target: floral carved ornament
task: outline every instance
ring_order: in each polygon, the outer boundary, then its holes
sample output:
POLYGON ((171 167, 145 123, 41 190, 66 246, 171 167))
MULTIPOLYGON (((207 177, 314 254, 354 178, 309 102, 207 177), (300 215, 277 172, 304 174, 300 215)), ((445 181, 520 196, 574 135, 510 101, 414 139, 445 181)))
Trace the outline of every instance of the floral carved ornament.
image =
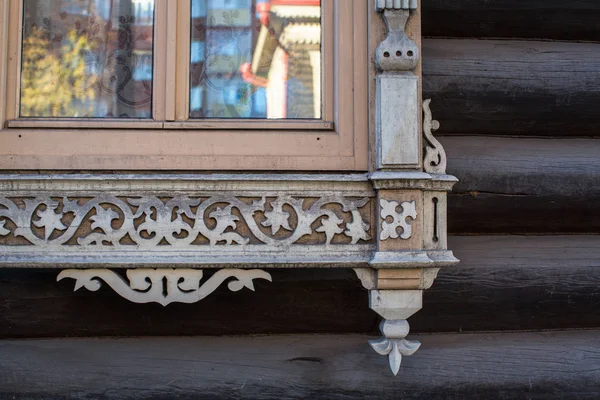
POLYGON ((109 195, 99 195, 88 198, 71 199, 67 197, 57 198, 49 196, 19 199, 0 198, 0 237, 12 236, 25 239, 29 245, 49 247, 60 247, 76 245, 126 249, 133 246, 139 249, 155 249, 159 246, 170 246, 174 248, 189 248, 198 245, 246 245, 253 239, 261 244, 277 247, 292 245, 305 236, 320 233, 325 235, 319 244, 330 245, 336 236, 346 237, 351 244, 370 240, 369 225, 365 220, 361 211, 370 202, 369 198, 352 199, 338 195, 322 197, 310 200, 286 195, 273 198, 247 199, 228 195, 214 196, 202 198, 183 195, 164 199, 155 196, 121 197, 109 195), (89 228, 83 231, 79 228, 88 224, 89 228), (240 229, 241 221, 246 229, 240 229))

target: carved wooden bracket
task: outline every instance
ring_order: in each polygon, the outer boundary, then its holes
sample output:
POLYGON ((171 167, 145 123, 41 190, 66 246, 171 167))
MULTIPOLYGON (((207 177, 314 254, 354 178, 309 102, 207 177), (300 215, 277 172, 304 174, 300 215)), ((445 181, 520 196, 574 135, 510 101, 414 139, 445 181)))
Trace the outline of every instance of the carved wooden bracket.
POLYGON ((186 303, 194 303, 203 299, 212 293, 226 280, 233 278, 227 285, 230 290, 236 292, 244 288, 254 291, 253 279, 259 279, 272 280, 270 273, 260 270, 223 269, 216 272, 200 286, 203 275, 203 270, 182 268, 174 269, 170 268, 154 269, 138 268, 140 269, 129 269, 126 273, 127 281, 119 274, 108 269, 70 269, 64 270, 57 276, 57 281, 67 278, 76 279, 74 292, 83 287, 91 291, 97 291, 102 285, 102 281, 109 285, 112 289, 122 297, 134 303, 148 303, 155 302, 165 306, 173 302, 186 303))

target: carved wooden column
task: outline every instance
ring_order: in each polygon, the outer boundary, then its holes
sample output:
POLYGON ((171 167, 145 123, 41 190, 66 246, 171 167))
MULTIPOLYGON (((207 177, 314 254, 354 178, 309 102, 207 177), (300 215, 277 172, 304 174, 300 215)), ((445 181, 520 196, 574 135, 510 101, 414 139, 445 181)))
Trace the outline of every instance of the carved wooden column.
POLYGON ((425 117, 422 125, 426 136, 423 141, 420 132, 421 120, 420 77, 414 73, 419 63, 420 52, 418 44, 405 33, 406 24, 419 8, 416 0, 376 0, 376 6, 387 26, 387 38, 376 48, 375 59, 379 73, 376 79, 376 171, 370 177, 377 194, 377 248, 369 264, 373 268, 357 271, 365 287, 370 290, 370 307, 383 318, 380 328, 383 335, 382 339, 370 341, 371 346, 380 354, 389 356, 390 366, 394 374, 398 373, 402 357, 415 354, 421 343, 404 339, 409 333, 408 318, 421 309, 423 292, 431 286, 440 268, 459 262, 446 247, 446 194, 457 180, 445 174, 445 155, 439 143, 430 133, 439 126, 431 117, 428 100, 423 106, 425 117))

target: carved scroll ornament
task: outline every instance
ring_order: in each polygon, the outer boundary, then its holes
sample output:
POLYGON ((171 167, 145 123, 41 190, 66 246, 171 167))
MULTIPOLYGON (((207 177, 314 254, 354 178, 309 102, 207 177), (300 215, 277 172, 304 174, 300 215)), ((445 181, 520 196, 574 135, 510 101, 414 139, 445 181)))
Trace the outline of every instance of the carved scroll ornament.
POLYGON ((74 292, 83 287, 91 291, 96 291, 100 289, 103 281, 109 285, 120 296, 132 302, 139 303, 148 303, 155 302, 165 306, 173 302, 186 303, 194 303, 203 299, 213 292, 227 279, 234 278, 228 284, 229 290, 236 292, 244 288, 254 291, 253 279, 263 279, 271 281, 270 273, 260 270, 223 269, 216 272, 200 286, 203 275, 203 270, 181 268, 177 269, 147 269, 141 268, 127 270, 126 275, 129 283, 119 274, 108 269, 70 269, 64 270, 57 276, 57 281, 67 278, 76 279, 74 292))
POLYGON ((307 235, 322 234, 321 244, 329 245, 336 236, 343 236, 352 244, 370 240, 369 226, 360 211, 369 202, 369 198, 353 199, 337 195, 318 198, 311 200, 284 195, 274 198, 247 199, 230 195, 214 196, 204 198, 182 195, 165 199, 154 196, 137 196, 119 197, 111 195, 97 195, 90 198, 60 198, 49 196, 19 199, 0 197, 0 238, 10 236, 26 239, 24 245, 42 246, 46 248, 59 248, 69 246, 91 246, 99 248, 120 248, 153 249, 169 247, 179 249, 192 248, 199 245, 247 245, 250 240, 273 247, 284 247, 292 245, 307 235), (82 229, 87 224, 88 230, 82 229))
POLYGON ((424 170, 429 173, 444 174, 446 173, 446 154, 440 142, 433 136, 433 132, 439 129, 440 125, 438 121, 433 119, 430 107, 431 99, 428 99, 423 102, 423 114, 424 112, 423 129, 425 146, 424 153, 424 170))

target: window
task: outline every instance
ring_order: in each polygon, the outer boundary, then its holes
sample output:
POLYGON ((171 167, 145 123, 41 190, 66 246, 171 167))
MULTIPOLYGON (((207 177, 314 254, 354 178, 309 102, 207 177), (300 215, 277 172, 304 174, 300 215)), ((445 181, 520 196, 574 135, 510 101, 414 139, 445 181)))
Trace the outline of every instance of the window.
POLYGON ((368 2, 358 0, 8 0, 0 10, 3 31, 0 47, 0 93, 4 96, 0 113, 0 169, 44 169, 143 170, 147 169, 212 170, 262 169, 267 170, 367 170, 368 99, 367 20, 368 2))

